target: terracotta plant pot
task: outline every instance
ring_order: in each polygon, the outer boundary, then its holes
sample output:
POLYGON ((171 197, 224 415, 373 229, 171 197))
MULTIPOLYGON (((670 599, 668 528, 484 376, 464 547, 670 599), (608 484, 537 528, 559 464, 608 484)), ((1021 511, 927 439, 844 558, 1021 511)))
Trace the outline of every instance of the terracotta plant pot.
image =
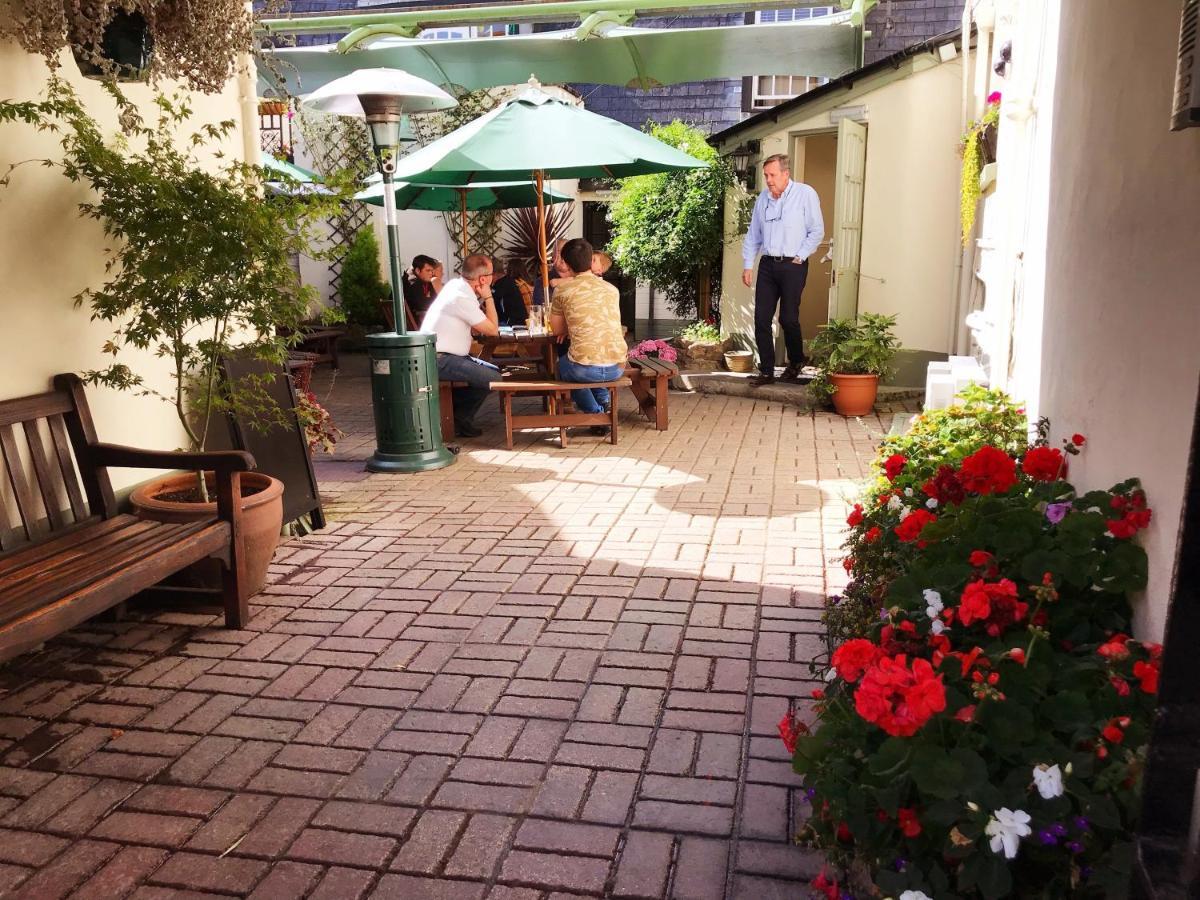
POLYGON ((877 395, 878 383, 878 375, 853 375, 832 373, 827 376, 830 384, 836 388, 832 396, 834 407, 839 414, 849 417, 866 415, 871 412, 877 395))
MULTIPOLYGON (((245 547, 247 587, 252 596, 264 587, 268 567, 280 538, 282 523, 283 482, 258 472, 242 473, 243 499, 242 537, 245 547)), ((160 522, 183 523, 216 517, 217 503, 185 502, 161 499, 160 495, 189 490, 196 485, 195 474, 177 474, 142 485, 131 493, 130 500, 137 517, 160 522)), ((211 575, 205 575, 204 582, 210 582, 211 575)), ((210 491, 214 485, 210 476, 210 491)))

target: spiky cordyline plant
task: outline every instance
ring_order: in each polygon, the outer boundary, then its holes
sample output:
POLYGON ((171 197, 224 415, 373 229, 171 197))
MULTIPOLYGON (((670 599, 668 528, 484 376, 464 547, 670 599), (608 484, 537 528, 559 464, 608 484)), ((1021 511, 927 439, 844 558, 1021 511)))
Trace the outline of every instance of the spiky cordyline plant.
MULTIPOLYGON (((520 208, 504 211, 503 222, 509 238, 503 248, 505 255, 518 257, 526 263, 535 277, 540 276, 541 267, 539 259, 538 217, 536 208, 520 208)), ((551 262, 556 241, 565 237, 571 225, 574 211, 574 203, 566 203, 546 208, 546 237, 547 263, 551 262)))

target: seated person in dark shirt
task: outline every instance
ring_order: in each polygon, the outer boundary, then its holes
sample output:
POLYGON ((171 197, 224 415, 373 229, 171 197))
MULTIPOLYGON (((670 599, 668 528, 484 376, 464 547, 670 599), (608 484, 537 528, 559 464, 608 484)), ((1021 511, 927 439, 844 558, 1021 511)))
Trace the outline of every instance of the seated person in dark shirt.
POLYGON ((416 327, 420 326, 425 314, 437 295, 433 282, 439 262, 431 257, 419 254, 413 258, 412 268, 404 273, 402 280, 404 298, 415 321, 416 327))
POLYGON ((520 281, 530 282, 526 266, 522 260, 514 257, 508 259, 503 269, 499 269, 504 274, 494 282, 492 289, 499 315, 501 325, 516 326, 525 326, 528 319, 528 313, 523 296, 520 281))

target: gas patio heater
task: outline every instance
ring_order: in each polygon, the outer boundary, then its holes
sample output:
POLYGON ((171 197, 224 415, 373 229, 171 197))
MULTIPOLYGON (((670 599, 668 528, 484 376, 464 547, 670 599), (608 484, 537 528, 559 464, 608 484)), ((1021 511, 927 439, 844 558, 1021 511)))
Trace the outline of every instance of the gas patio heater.
POLYGON ((370 131, 377 164, 384 183, 384 209, 387 229, 395 332, 367 335, 372 367, 372 397, 377 447, 366 466, 368 472, 405 473, 436 469, 453 463, 456 457, 442 444, 435 345, 435 336, 407 332, 404 312, 393 180, 404 115, 440 110, 458 105, 451 96, 433 84, 394 68, 359 69, 314 91, 303 101, 307 106, 327 113, 365 118, 370 131))

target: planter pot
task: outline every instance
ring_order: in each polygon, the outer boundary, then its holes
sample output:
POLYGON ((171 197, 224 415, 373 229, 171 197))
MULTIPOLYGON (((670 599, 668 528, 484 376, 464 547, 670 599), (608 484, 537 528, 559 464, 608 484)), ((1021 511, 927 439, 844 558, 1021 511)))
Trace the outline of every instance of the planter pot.
POLYGON ((997 161, 996 153, 998 136, 998 130, 996 126, 992 124, 988 124, 981 128, 979 138, 981 161, 982 165, 986 165, 997 161))
MULTIPOLYGON (((117 11, 104 29, 100 47, 100 55, 114 66, 116 77, 122 81, 142 81, 151 62, 154 49, 154 42, 147 21, 140 12, 117 11)), ((82 74, 88 77, 107 77, 110 73, 93 62, 76 56, 82 74)))
POLYGON ((287 114, 288 105, 286 101, 280 100, 260 100, 258 106, 259 115, 280 116, 287 114))
POLYGON ((743 350, 736 351, 728 351, 724 353, 724 359, 727 367, 731 372, 746 373, 752 371, 753 365, 753 355, 751 351, 743 350))
POLYGON ((832 401, 837 412, 847 417, 867 415, 871 412, 877 395, 878 383, 878 375, 851 375, 830 373, 827 379, 836 389, 832 396, 832 401))
MULTIPOLYGON (((243 497, 242 502, 242 535, 246 558, 247 587, 251 596, 261 590, 265 583, 267 569, 279 540, 282 526, 282 506, 284 485, 281 481, 260 473, 248 472, 242 474, 243 497)), ((178 474, 154 481, 133 490, 130 500, 137 516, 154 522, 185 523, 216 517, 217 502, 203 503, 162 499, 161 495, 188 490, 196 484, 194 474, 178 474)), ((211 575, 203 579, 212 587, 211 575)))

